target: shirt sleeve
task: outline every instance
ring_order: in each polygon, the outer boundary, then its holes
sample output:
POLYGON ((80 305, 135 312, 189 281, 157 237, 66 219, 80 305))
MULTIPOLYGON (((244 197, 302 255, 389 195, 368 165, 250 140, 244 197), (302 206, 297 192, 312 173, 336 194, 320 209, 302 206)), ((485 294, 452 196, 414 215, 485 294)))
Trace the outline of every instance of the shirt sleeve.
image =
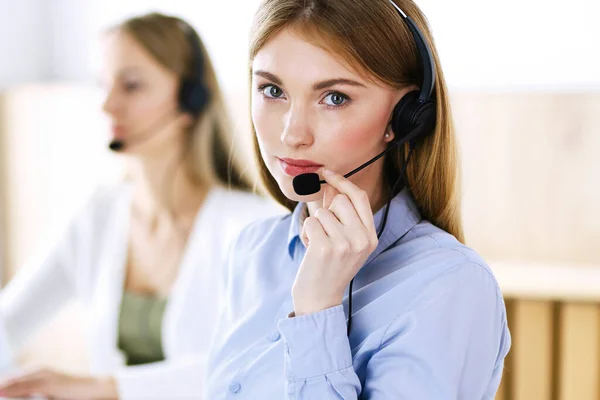
POLYGON ((380 345, 367 363, 363 383, 353 369, 351 349, 346 333, 346 324, 342 306, 338 306, 313 314, 281 320, 278 325, 284 339, 285 359, 286 398, 291 399, 361 399, 381 400, 392 399, 493 399, 499 383, 504 359, 510 346, 510 337, 506 324, 504 303, 494 278, 484 267, 474 264, 463 264, 446 271, 422 288, 406 310, 387 326, 382 336, 380 345))

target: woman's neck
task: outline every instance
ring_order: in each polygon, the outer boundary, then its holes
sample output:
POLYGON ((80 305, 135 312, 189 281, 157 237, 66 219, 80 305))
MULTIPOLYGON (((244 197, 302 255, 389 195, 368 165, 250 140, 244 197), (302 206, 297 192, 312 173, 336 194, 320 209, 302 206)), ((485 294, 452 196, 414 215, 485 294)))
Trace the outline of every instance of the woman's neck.
POLYGON ((208 191, 207 187, 196 182, 190 177, 183 160, 182 152, 173 151, 168 154, 145 159, 139 159, 134 162, 131 169, 134 185, 133 208, 137 214, 154 225, 157 221, 166 219, 171 222, 176 222, 181 219, 187 220, 194 218, 208 191))

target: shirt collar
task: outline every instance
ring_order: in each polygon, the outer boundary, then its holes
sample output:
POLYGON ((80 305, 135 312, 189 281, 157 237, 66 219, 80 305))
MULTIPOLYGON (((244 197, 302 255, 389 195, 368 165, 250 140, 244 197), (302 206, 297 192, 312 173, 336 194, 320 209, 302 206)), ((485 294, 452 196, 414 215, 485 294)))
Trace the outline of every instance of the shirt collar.
POLYGON ((299 243, 303 245, 301 241, 299 236, 305 219, 308 215, 308 211, 306 203, 302 202, 297 204, 291 216, 291 222, 288 234, 288 252, 291 259, 293 259, 296 244, 299 243))
MULTIPOLYGON (((392 199, 385 228, 377 247, 367 260, 367 263, 386 249, 392 244, 402 237, 420 221, 421 217, 417 207, 408 189, 405 188, 392 199)), ((291 222, 288 235, 288 252, 291 259, 293 259, 296 246, 304 246, 299 237, 304 220, 307 216, 307 208, 306 203, 298 203, 291 216, 291 222)), ((385 206, 376 212, 374 216, 375 228, 379 230, 385 210, 385 206)))

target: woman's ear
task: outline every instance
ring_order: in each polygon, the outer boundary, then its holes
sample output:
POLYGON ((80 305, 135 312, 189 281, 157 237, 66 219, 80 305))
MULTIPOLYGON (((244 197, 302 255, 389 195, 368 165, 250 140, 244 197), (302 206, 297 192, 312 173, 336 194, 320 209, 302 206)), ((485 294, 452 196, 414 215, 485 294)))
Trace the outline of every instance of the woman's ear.
POLYGON ((395 135, 393 131, 390 123, 387 127, 385 132, 383 136, 383 139, 385 143, 389 143, 393 141, 395 137, 395 135))
POLYGON ((190 113, 189 113, 186 112, 181 114, 181 119, 182 123, 185 128, 190 128, 193 126, 195 119, 190 113))

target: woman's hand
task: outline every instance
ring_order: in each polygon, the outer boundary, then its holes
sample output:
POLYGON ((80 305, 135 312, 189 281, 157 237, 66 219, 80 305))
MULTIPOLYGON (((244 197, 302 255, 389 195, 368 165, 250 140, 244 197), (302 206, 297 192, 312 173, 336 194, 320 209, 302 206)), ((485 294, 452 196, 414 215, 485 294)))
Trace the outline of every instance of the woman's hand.
POLYGON ((308 249, 298 271, 292 290, 295 316, 317 312, 341 304, 346 288, 378 244, 372 211, 367 193, 339 174, 324 170, 323 175, 329 186, 325 188, 323 206, 305 220, 300 238, 308 249))
POLYGON ((78 376, 64 373, 48 368, 37 368, 24 372, 5 380, 0 379, 0 396, 7 397, 23 397, 39 395, 53 399, 76 400, 83 400, 118 399, 118 395, 115 380, 111 377, 106 377, 78 376))

